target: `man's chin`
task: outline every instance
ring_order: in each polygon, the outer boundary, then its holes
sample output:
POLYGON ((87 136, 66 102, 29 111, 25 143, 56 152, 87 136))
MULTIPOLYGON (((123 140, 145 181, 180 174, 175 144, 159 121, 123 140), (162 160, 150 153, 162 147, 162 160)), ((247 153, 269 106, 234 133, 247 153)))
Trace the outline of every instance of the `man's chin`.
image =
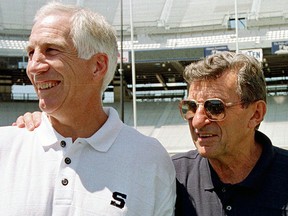
POLYGON ((207 158, 211 157, 211 156, 213 152, 214 151, 210 148, 212 147, 202 146, 197 146, 198 153, 203 157, 207 158))

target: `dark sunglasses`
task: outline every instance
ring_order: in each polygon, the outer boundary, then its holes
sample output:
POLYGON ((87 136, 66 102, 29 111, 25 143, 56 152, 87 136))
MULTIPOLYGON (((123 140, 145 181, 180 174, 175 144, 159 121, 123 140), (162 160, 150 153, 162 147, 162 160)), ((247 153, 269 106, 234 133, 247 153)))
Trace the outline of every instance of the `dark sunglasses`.
POLYGON ((203 105, 206 115, 210 121, 223 121, 226 115, 225 109, 236 105, 242 104, 242 102, 238 102, 232 103, 234 102, 224 103, 221 99, 215 98, 210 98, 212 99, 208 99, 202 103, 198 103, 198 102, 194 100, 190 100, 186 99, 181 101, 179 104, 180 112, 182 116, 185 120, 188 120, 194 117, 197 109, 199 105, 203 105))

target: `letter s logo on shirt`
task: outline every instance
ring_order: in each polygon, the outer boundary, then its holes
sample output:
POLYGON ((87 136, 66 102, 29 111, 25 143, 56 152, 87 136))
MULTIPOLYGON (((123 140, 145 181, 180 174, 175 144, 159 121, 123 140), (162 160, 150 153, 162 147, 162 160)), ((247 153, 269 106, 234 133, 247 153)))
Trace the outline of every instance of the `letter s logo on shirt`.
POLYGON ((110 204, 115 206, 121 209, 125 206, 125 199, 128 197, 126 196, 128 195, 117 192, 113 192, 113 195, 112 196, 114 200, 111 200, 110 204))

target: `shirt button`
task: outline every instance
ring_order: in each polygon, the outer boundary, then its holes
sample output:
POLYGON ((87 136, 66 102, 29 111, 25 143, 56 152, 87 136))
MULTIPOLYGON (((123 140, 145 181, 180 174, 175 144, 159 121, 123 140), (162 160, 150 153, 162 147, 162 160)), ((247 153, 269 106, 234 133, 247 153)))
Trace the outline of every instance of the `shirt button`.
POLYGON ((226 210, 231 211, 232 209, 232 207, 230 206, 226 206, 226 210))
POLYGON ((63 180, 62 178, 62 185, 66 186, 67 184, 68 186, 68 179, 64 178, 63 180))
POLYGON ((222 189, 223 194, 224 193, 226 192, 226 188, 224 186, 222 189))
POLYGON ((64 147, 66 146, 66 142, 62 140, 60 143, 61 147, 65 148, 64 147))
POLYGON ((65 161, 66 164, 70 164, 71 163, 71 159, 68 157, 66 157, 64 161, 65 161))

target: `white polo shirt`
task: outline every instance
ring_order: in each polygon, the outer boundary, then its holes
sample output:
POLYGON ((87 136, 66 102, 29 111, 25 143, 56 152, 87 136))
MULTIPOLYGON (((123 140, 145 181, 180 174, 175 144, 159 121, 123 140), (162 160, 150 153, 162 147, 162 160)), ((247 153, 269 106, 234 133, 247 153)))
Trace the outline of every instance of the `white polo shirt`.
POLYGON ((42 114, 42 124, 32 132, 12 126, 0 127, 0 215, 13 216, 91 216, 168 216, 173 215, 176 196, 175 187, 175 171, 169 155, 163 147, 156 139, 142 135, 134 129, 122 123, 116 111, 112 108, 104 108, 109 117, 105 124, 90 138, 79 138, 73 143, 71 138, 64 138, 53 129, 45 114, 42 114))

